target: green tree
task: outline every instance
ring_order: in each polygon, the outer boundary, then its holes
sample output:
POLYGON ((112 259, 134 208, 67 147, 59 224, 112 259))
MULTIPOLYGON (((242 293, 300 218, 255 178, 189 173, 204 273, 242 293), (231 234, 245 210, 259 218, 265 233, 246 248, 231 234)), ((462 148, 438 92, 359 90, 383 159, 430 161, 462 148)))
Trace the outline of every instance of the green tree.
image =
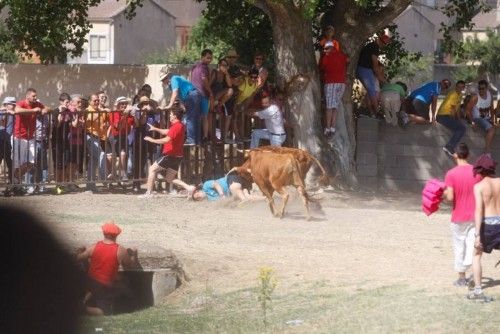
MULTIPOLYGON (((244 2, 245 6, 253 6, 262 10, 268 17, 272 31, 277 84, 286 92, 286 106, 292 116, 296 145, 309 151, 320 158, 327 165, 336 168, 347 182, 355 181, 355 123, 351 99, 352 93, 351 88, 360 51, 365 42, 374 34, 387 26, 414 1, 408 0, 394 0, 390 1, 372 0, 249 0, 244 2), (352 59, 348 68, 349 79, 341 110, 337 123, 337 133, 332 143, 327 143, 321 134, 320 111, 320 86, 313 45, 314 27, 322 26, 321 22, 333 23, 336 29, 337 37, 345 52, 352 59)), ((443 9, 448 16, 456 18, 451 26, 445 26, 448 38, 452 39, 452 32, 462 28, 470 27, 470 19, 478 12, 485 9, 483 0, 451 0, 452 6, 447 6, 443 9)), ((212 24, 213 29, 226 29, 232 21, 218 19, 225 16, 215 14, 222 11, 228 15, 233 12, 233 21, 248 20, 248 14, 244 13, 239 14, 238 9, 241 3, 227 0, 207 0, 208 6, 206 14, 212 24)), ((244 25, 250 30, 252 25, 244 25)), ((257 46, 249 43, 252 48, 257 46)))
POLYGON ((9 37, 9 35, 3 24, 0 24, 0 63, 17 63, 18 59, 15 49, 9 37))
POLYGON ((461 53, 457 55, 456 62, 462 65, 460 70, 457 70, 468 74, 469 79, 475 80, 478 76, 483 75, 490 81, 496 81, 497 77, 500 72, 500 37, 498 33, 491 30, 487 32, 487 39, 483 40, 468 38, 461 48, 461 53))
MULTIPOLYGON (((88 21, 88 8, 99 4, 103 0, 51 0, 47 1, 31 0, 1 0, 0 5, 0 10, 7 10, 7 18, 5 23, 9 39, 16 50, 25 57, 30 58, 35 52, 44 64, 65 61, 67 56, 73 57, 82 55, 83 45, 86 41, 86 36, 92 27, 88 21)), ((134 16, 136 7, 141 6, 141 0, 128 0, 127 14, 129 18, 134 16)))

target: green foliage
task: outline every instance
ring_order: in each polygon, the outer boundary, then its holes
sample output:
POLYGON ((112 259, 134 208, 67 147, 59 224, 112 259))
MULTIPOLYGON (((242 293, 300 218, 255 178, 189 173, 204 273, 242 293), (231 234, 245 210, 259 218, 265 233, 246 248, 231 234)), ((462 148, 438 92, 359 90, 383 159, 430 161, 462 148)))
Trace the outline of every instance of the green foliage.
POLYGON ((467 39, 463 46, 463 51, 456 59, 458 63, 473 65, 477 74, 478 72, 491 74, 495 76, 500 72, 500 37, 498 33, 491 31, 487 31, 487 39, 483 41, 476 39, 467 39))
POLYGON ((227 52, 232 47, 218 37, 210 33, 210 22, 203 16, 192 29, 187 47, 182 49, 171 49, 164 52, 157 52, 145 55, 144 63, 149 64, 162 64, 166 63, 175 64, 192 64, 200 59, 200 56, 203 49, 211 49, 214 55, 215 62, 227 52))
POLYGON ((427 81, 432 80, 433 74, 433 66, 434 60, 433 56, 421 56, 417 57, 412 53, 408 53, 407 56, 400 58, 397 67, 395 65, 393 68, 393 74, 391 77, 391 82, 400 81, 406 83, 410 87, 414 87, 419 84, 427 81))
MULTIPOLYGON (((83 46, 86 41, 86 36, 92 27, 88 21, 88 8, 99 4, 103 0, 52 0, 48 1, 30 0, 1 0, 0 9, 8 8, 8 15, 5 23, 9 37, 15 49, 25 57, 31 58, 34 51, 39 57, 43 63, 52 63, 56 61, 65 61, 67 56, 73 57, 80 56, 83 51, 83 46)), ((136 8, 141 6, 141 0, 128 0, 127 16, 132 17, 136 8)))
POLYGON ((388 27, 388 29, 392 37, 391 43, 384 48, 385 58, 385 72, 388 78, 391 79, 408 69, 409 64, 413 64, 418 62, 421 59, 422 55, 421 53, 411 53, 406 50, 404 46, 404 38, 401 38, 397 30, 397 25, 393 24, 388 27))
MULTIPOLYGON (((256 7, 249 1, 219 0, 211 0, 207 2, 207 7, 203 13, 207 23, 200 25, 200 38, 195 37, 196 41, 192 43, 199 45, 205 41, 209 42, 222 41, 228 46, 235 48, 240 56, 239 62, 249 64, 253 62, 253 56, 256 51, 264 52, 268 61, 273 59, 273 42, 272 29, 270 21, 266 14, 256 7)), ((199 2, 204 0, 195 0, 199 2)))
POLYGON ((276 279, 274 276, 274 272, 272 268, 264 267, 260 269, 258 279, 260 284, 259 287, 258 300, 261 306, 264 326, 267 328, 268 324, 268 311, 271 307, 272 299, 272 295, 276 287, 277 283, 276 279))
POLYGON ((3 24, 0 23, 0 63, 16 63, 18 62, 18 58, 16 54, 15 49, 3 24))
POLYGON ((463 80, 467 82, 469 82, 476 81, 479 75, 478 66, 462 64, 455 66, 455 68, 450 72, 452 72, 452 76, 454 81, 463 80))
POLYGON ((463 29, 470 30, 475 26, 472 20, 474 16, 481 12, 489 12, 491 9, 486 0, 449 0, 440 10, 450 19, 450 23, 441 23, 440 31, 443 33, 443 49, 447 52, 456 55, 461 55, 464 51, 462 42, 458 41, 453 38, 454 33, 463 29))

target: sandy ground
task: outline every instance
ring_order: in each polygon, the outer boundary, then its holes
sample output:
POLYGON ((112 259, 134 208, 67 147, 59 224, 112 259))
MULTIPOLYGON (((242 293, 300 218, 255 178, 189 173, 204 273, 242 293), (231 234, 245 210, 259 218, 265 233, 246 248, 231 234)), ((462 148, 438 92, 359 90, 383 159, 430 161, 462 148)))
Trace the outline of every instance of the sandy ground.
MULTIPOLYGON (((194 291, 210 288, 220 292, 256 285, 259 268, 266 266, 273 268, 282 287, 299 282, 325 280, 340 287, 351 288, 402 284, 417 288, 423 288, 432 293, 459 293, 451 284, 455 278, 449 224, 449 208, 445 207, 440 212, 428 218, 419 210, 419 194, 381 194, 337 192, 319 194, 322 210, 316 209, 312 221, 306 221, 302 205, 297 198, 292 200, 284 219, 273 218, 264 202, 246 204, 240 208, 230 201, 217 203, 201 202, 196 203, 179 198, 162 197, 144 200, 131 195, 105 195, 69 194, 61 196, 49 195, 0 199, 0 203, 14 204, 31 211, 44 218, 51 229, 69 244, 76 245, 89 244, 101 238, 100 226, 104 220, 112 218, 124 229, 118 241, 126 246, 140 247, 146 244, 172 249, 178 256, 191 280, 183 289, 194 291)), ((494 267, 500 257, 499 252, 484 256, 484 277, 490 278, 488 292, 500 298, 500 267, 494 267)))

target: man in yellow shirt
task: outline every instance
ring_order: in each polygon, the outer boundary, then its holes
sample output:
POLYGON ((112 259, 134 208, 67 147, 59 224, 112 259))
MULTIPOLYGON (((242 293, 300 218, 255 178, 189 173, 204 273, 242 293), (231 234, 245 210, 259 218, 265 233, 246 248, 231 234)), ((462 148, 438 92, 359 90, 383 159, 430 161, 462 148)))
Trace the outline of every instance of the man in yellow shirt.
POLYGON ((449 129, 453 133, 447 144, 443 148, 444 152, 451 157, 454 155, 456 146, 458 145, 466 130, 465 126, 459 117, 459 111, 462 98, 462 93, 465 88, 465 81, 458 81, 455 86, 454 90, 449 92, 439 108, 436 118, 437 122, 449 129))
POLYGON ((95 172, 96 166, 98 169, 99 180, 104 181, 106 176, 106 155, 101 145, 101 141, 106 142, 107 130, 109 124, 107 112, 101 109, 99 105, 99 98, 97 94, 93 94, 91 97, 85 120, 87 151, 89 156, 87 170, 87 190, 94 192, 97 190, 95 182, 96 181, 95 172))

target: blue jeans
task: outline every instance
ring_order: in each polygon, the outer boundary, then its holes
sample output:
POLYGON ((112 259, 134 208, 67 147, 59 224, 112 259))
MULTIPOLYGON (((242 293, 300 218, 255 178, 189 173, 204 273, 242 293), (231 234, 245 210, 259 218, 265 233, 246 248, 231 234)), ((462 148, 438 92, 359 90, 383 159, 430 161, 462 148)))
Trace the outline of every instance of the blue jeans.
POLYGON ((270 141, 270 145, 273 146, 281 147, 281 146, 286 139, 286 135, 282 134, 273 134, 268 131, 270 130, 264 129, 256 129, 252 131, 251 138, 250 149, 255 148, 259 146, 260 139, 266 139, 270 141))
POLYGON ((187 134, 186 139, 186 144, 200 144, 201 130, 200 122, 201 118, 201 102, 202 94, 196 89, 192 89, 188 94, 184 101, 183 101, 186 109, 186 113, 184 118, 184 122, 186 126, 186 130, 187 134))
POLYGON ((436 119, 440 124, 444 126, 452 132, 452 136, 448 142, 445 146, 450 151, 454 152, 455 148, 459 143, 462 137, 464 136, 466 129, 465 125, 459 120, 452 117, 448 115, 437 115, 436 119))
MULTIPOLYGON (((89 156, 87 170, 87 181, 96 181, 95 174, 96 167, 98 169, 99 180, 105 180, 106 176, 106 159, 105 154, 101 147, 100 143, 100 139, 94 136, 88 135, 86 141, 87 147, 87 151, 89 156)), ((95 184, 91 185, 89 182, 86 187, 95 187, 95 184)))

